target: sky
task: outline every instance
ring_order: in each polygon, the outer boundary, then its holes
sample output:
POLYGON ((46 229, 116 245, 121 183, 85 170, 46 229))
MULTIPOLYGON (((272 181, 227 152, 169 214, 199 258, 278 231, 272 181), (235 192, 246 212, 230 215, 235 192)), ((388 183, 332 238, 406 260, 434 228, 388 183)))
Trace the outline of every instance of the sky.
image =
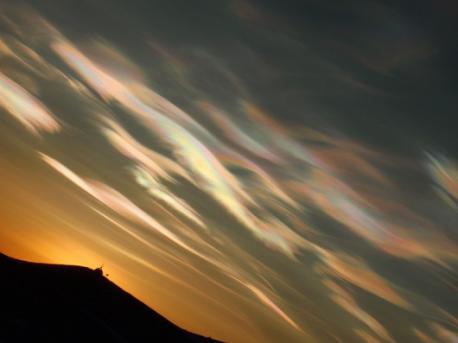
POLYGON ((11 256, 34 261, 83 265, 93 268, 102 266, 107 277, 178 325, 195 332, 229 342, 454 342, 458 341, 458 167, 456 38, 458 9, 454 1, 362 1, 158 0, 104 1, 74 0, 8 1, 0 1, 0 251, 11 256))

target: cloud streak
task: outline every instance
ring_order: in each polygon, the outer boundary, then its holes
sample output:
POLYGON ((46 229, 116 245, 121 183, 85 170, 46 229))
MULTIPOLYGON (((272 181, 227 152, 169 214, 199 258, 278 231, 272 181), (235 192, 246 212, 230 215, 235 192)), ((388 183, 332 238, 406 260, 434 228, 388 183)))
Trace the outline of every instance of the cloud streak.
POLYGON ((57 120, 45 106, 22 87, 2 73, 0 73, 0 105, 25 127, 28 131, 37 136, 42 132, 53 133, 59 131, 61 127, 57 120))

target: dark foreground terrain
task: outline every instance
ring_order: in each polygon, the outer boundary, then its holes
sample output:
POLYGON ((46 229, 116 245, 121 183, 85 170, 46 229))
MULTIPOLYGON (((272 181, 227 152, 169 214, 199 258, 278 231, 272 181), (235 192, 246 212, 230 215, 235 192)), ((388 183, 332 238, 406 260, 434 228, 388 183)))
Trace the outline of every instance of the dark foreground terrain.
POLYGON ((33 263, 15 260, 0 253, 0 343, 19 342, 217 342, 211 339, 188 332, 178 327, 105 278, 100 270, 93 270, 84 267, 33 263))

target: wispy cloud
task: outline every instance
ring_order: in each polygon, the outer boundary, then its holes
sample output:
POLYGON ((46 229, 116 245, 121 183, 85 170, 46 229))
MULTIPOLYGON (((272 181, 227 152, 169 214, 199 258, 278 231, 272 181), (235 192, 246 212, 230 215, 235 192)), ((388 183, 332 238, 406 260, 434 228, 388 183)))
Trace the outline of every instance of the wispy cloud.
POLYGON ((327 275, 332 275, 342 280, 346 281, 391 303, 405 309, 409 309, 413 306, 392 287, 389 282, 385 280, 380 276, 369 268, 365 266, 363 262, 349 256, 341 254, 332 253, 321 249, 320 251, 321 257, 327 268, 324 270, 327 275))
POLYGON ((57 171, 74 183, 76 185, 113 210, 134 221, 154 230, 179 246, 191 252, 198 254, 178 237, 162 225, 120 193, 107 185, 100 182, 92 181, 83 179, 59 162, 46 155, 42 155, 42 159, 57 171))
POLYGON ((301 330, 299 326, 282 310, 269 298, 266 294, 256 287, 250 284, 246 284, 246 287, 253 292, 256 297, 263 303, 272 310, 290 325, 297 330, 301 330))
POLYGON ((330 280, 324 280, 323 283, 331 290, 332 294, 330 295, 331 299, 339 305, 343 309, 362 322, 376 334, 380 338, 385 342, 389 342, 394 343, 394 341, 388 333, 388 331, 373 317, 361 308, 350 293, 346 291, 334 282, 330 280))
MULTIPOLYGON (((208 193, 232 214, 247 228, 253 232, 259 237, 263 237, 262 231, 256 223, 252 214, 245 206, 245 202, 256 204, 241 186, 239 181, 228 171, 208 147, 207 147, 192 134, 166 115, 151 107, 139 99, 122 83, 99 67, 68 42, 60 41, 54 44, 55 51, 73 68, 106 100, 117 100, 145 126, 172 148, 175 157, 182 166, 187 169, 195 183, 204 191, 208 193)), ((131 148, 129 154, 134 153, 131 148)))
POLYGON ((60 125, 54 115, 37 99, 30 94, 25 89, 2 73, 0 71, 0 105, 25 127, 28 130, 35 135, 39 135, 41 131, 52 133, 60 130, 60 125))
POLYGON ((197 213, 183 200, 171 193, 166 187, 159 183, 144 170, 138 168, 133 171, 135 178, 139 184, 146 188, 149 194, 158 199, 162 201, 200 226, 205 228, 205 225, 199 217, 197 213))

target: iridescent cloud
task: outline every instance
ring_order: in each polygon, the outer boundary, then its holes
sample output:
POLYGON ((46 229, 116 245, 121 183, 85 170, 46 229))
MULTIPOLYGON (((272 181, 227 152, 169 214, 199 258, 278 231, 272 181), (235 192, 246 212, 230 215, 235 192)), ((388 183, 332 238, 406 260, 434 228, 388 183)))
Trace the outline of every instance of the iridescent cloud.
POLYGON ((255 204, 253 200, 242 188, 239 181, 222 165, 214 154, 199 140, 184 128, 162 113, 146 104, 139 99, 123 84, 115 78, 108 74, 95 64, 69 43, 64 41, 60 41, 54 44, 55 51, 73 68, 106 100, 116 100, 134 115, 144 125, 161 138, 164 142, 172 147, 175 158, 187 169, 196 184, 202 189, 207 192, 218 201, 246 227, 252 231, 259 237, 263 237, 263 232, 256 224, 252 214, 245 206, 245 202, 255 204))
POLYGON ((189 181, 193 181, 189 175, 180 165, 151 149, 149 149, 138 142, 120 125, 112 120, 103 117, 103 121, 107 123, 108 128, 101 128, 104 134, 115 149, 117 149, 120 153, 129 158, 136 163, 147 169, 150 174, 155 178, 159 177, 168 180, 172 180, 172 174, 182 177, 189 181))
POLYGON ((275 163, 279 162, 282 160, 264 145, 254 139, 240 128, 236 126, 236 124, 232 122, 228 113, 225 113, 208 103, 201 103, 200 106, 210 117, 223 132, 227 138, 244 150, 248 150, 256 156, 263 158, 275 163))
POLYGON ((252 291, 256 296, 262 302, 272 310, 290 325, 296 329, 297 330, 301 330, 299 326, 283 311, 263 292, 261 290, 254 286, 246 283, 246 287, 252 291))
POLYGON ((321 257, 327 268, 323 269, 327 275, 331 275, 355 285, 385 300, 407 310, 413 306, 397 292, 390 284, 390 283, 366 266, 365 266, 363 262, 344 254, 339 254, 333 253, 320 249, 321 257))
POLYGON ((458 164, 444 157, 435 157, 429 154, 428 159, 428 163, 427 167, 436 185, 437 190, 442 198, 452 207, 456 209, 458 208, 458 164))
POLYGON ((35 135, 39 135, 41 131, 52 133, 60 130, 60 125, 54 115, 39 101, 18 84, 0 72, 0 105, 25 127, 28 130, 35 135))
POLYGON ((339 286, 334 282, 330 280, 324 280, 323 283, 331 290, 332 294, 330 295, 332 300, 340 306, 346 311, 362 322, 375 333, 379 337, 384 341, 393 343, 394 341, 390 336, 385 328, 373 317, 362 309, 357 303, 351 294, 339 286))
POLYGON ((110 208, 115 211, 136 222, 144 225, 156 231, 171 241, 183 248, 191 252, 195 253, 195 250, 190 247, 174 234, 133 203, 120 193, 108 186, 102 183, 94 181, 86 181, 77 175, 59 162, 42 153, 42 159, 57 171, 74 183, 79 187, 110 208))
POLYGON ((364 342, 369 343, 382 343, 382 341, 381 341, 370 334, 362 330, 356 329, 355 332, 364 342))
POLYGON ((205 225, 194 210, 186 203, 181 199, 176 196, 169 191, 166 187, 159 183, 145 171, 138 168, 133 171, 136 181, 142 186, 146 188, 149 194, 158 199, 164 202, 175 210, 182 214, 193 221, 201 227, 205 227, 205 225))

